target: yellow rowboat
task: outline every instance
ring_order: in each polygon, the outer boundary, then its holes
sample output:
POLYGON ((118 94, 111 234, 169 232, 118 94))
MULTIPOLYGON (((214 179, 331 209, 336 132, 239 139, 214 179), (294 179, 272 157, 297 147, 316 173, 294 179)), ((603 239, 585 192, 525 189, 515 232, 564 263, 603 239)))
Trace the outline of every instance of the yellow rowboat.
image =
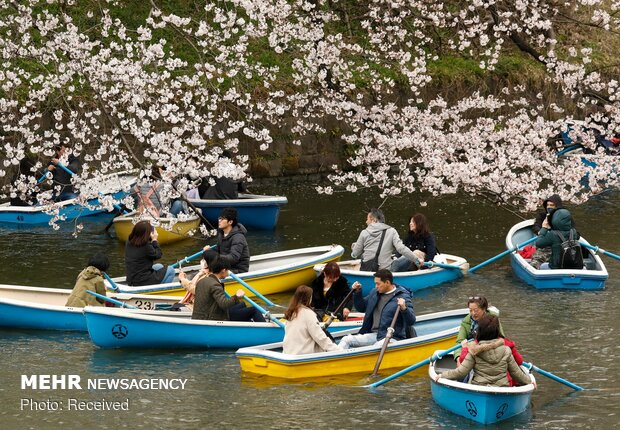
MULTIPOLYGON (((382 346, 370 346, 337 351, 298 355, 285 354, 281 352, 282 342, 245 348, 235 351, 242 371, 245 375, 251 374, 267 376, 289 380, 322 377, 331 377, 359 373, 370 374, 373 370, 382 346)), ((456 336, 462 320, 468 313, 467 309, 431 313, 418 317, 415 326, 417 337, 389 343, 381 363, 380 370, 403 368, 430 357, 438 349, 447 349, 455 345, 456 336)))
MULTIPOLYGON (((295 289, 299 285, 309 285, 315 278, 314 265, 339 260, 345 249, 339 245, 324 246, 296 249, 265 254, 250 257, 249 272, 237 274, 237 276, 263 295, 280 293, 295 289)), ((172 283, 142 286, 129 286, 125 284, 126 277, 113 278, 119 292, 138 294, 168 294, 184 296, 186 292, 179 284, 178 277, 172 283)), ((243 287, 229 276, 223 280, 228 294, 233 294, 242 287, 248 296, 253 296, 253 293, 243 287)), ((183 268, 191 279, 191 273, 196 271, 201 267, 197 265, 183 268)))
MULTIPOLYGON (((161 244, 168 244, 182 240, 196 233, 200 224, 200 220, 198 216, 194 215, 183 219, 175 218, 160 218, 156 220, 151 218, 143 218, 150 221, 155 227, 158 233, 158 242, 161 244)), ((134 220, 135 212, 115 218, 113 222, 117 238, 122 241, 126 242, 135 224, 134 220)), ((136 222, 140 220, 139 217, 136 222)))

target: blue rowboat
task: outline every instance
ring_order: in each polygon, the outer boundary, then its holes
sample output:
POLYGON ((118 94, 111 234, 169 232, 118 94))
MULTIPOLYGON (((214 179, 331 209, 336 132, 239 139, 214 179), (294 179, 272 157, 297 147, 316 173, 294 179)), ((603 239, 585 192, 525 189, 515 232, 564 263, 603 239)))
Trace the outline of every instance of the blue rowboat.
POLYGON ((240 194, 238 199, 215 200, 193 199, 188 200, 194 205, 202 210, 203 216, 216 225, 219 216, 223 208, 233 207, 237 210, 239 223, 243 224, 246 228, 251 229, 271 230, 275 228, 281 207, 287 203, 287 198, 279 196, 269 196, 249 194, 240 194))
MULTIPOLYGON (((530 404, 532 393, 535 388, 533 383, 524 386, 514 387, 496 387, 476 385, 441 378, 435 382, 436 374, 457 367, 454 359, 450 355, 430 363, 428 372, 430 379, 432 396, 435 402, 447 410, 481 424, 491 424, 508 419, 524 412, 530 404)), ((522 366, 523 370, 529 374, 529 370, 522 366)), ((533 381, 534 377, 530 375, 533 381)))
MULTIPOLYGON (((531 266, 530 261, 525 259, 516 252, 510 254, 512 268, 517 276, 522 280, 538 289, 568 289, 591 290, 604 289, 608 274, 605 265, 599 256, 589 249, 582 247, 582 251, 584 259, 584 269, 568 269, 538 270, 531 266)), ((507 250, 535 236, 531 228, 535 220, 525 220, 513 226, 506 237, 507 250)), ((590 243, 582 237, 580 241, 586 243, 590 243)))
MULTIPOLYGON (((250 285, 260 293, 264 295, 280 293, 294 289, 303 284, 309 285, 315 277, 313 267, 317 264, 338 260, 344 252, 343 246, 337 245, 304 248, 251 256, 249 271, 236 275, 250 285)), ((160 294, 185 295, 186 291, 180 286, 178 279, 171 283, 142 286, 129 286, 125 284, 125 277, 113 278, 120 292, 138 294, 160 294)), ((224 281, 228 293, 233 294, 241 287, 249 297, 254 294, 228 276, 224 281)), ((185 272, 197 271, 200 266, 197 265, 183 268, 185 272)))
MULTIPOLYGON (((163 316, 162 311, 157 315, 148 315, 129 309, 93 307, 87 306, 84 311, 89 334, 94 344, 103 348, 166 349, 186 349, 237 348, 269 342, 278 342, 283 340, 284 330, 273 322, 247 322, 196 320, 163 316)), ((351 321, 335 322, 329 326, 329 331, 333 333, 349 329, 359 330, 362 323, 362 317, 351 321)))
MULTIPOLYGON (((448 269, 435 266, 431 268, 422 270, 406 272, 393 272, 394 283, 412 291, 416 291, 458 279, 463 276, 463 272, 469 268, 469 265, 464 258, 447 254, 441 254, 442 260, 441 262, 463 268, 462 270, 448 269)), ((338 262, 341 270, 341 274, 346 278, 350 285, 357 281, 362 285, 362 291, 364 295, 368 294, 375 288, 373 272, 360 271, 360 260, 350 260, 346 261, 338 262)), ((320 273, 323 269, 325 265, 321 264, 314 267, 316 274, 320 273)))
MULTIPOLYGON (((111 217, 114 214, 104 207, 98 207, 100 203, 98 198, 89 199, 85 202, 79 197, 77 198, 46 205, 32 206, 13 206, 8 203, 0 204, 0 226, 10 227, 15 226, 39 226, 48 225, 51 220, 55 218, 53 212, 57 207, 59 210, 59 217, 58 222, 69 222, 82 217, 107 214, 111 217)), ((124 175, 117 175, 109 177, 105 183, 99 188, 102 195, 110 195, 116 200, 120 200, 126 196, 131 186, 136 180, 136 176, 124 175)))
MULTIPOLYGON (((64 306, 72 290, 64 289, 33 287, 12 285, 0 285, 0 327, 18 328, 25 329, 83 331, 87 330, 82 308, 64 306)), ((141 312, 153 312, 158 303, 171 304, 178 301, 178 297, 152 296, 120 294, 108 294, 109 297, 119 300, 142 309, 141 312)), ((185 313, 184 317, 189 317, 189 314, 185 313)), ((181 313, 173 312, 180 315, 181 313)))
MULTIPOLYGON (((335 377, 341 375, 372 372, 381 350, 381 344, 349 349, 298 355, 281 353, 282 342, 239 349, 236 353, 243 374, 252 374, 292 380, 312 380, 319 377, 335 377)), ((404 368, 413 362, 420 361, 428 357, 439 348, 448 348, 454 344, 462 319, 468 312, 467 308, 418 316, 415 326, 417 336, 413 338, 390 342, 381 361, 380 369, 404 368)))

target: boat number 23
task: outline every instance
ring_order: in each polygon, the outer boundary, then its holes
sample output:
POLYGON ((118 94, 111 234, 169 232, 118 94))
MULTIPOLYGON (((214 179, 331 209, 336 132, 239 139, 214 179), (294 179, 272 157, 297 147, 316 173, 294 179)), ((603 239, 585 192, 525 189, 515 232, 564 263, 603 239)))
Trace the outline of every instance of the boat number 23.
POLYGON ((153 303, 149 301, 136 300, 135 302, 135 306, 139 307, 138 308, 146 310, 150 310, 154 309, 153 303))

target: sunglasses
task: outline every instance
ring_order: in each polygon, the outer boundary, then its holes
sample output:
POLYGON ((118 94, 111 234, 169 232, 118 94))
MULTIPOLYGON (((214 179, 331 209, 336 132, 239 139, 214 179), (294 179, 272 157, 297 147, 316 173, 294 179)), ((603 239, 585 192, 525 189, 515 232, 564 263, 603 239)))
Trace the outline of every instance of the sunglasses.
POLYGON ((479 300, 482 298, 479 296, 471 296, 467 299, 470 300, 479 300))

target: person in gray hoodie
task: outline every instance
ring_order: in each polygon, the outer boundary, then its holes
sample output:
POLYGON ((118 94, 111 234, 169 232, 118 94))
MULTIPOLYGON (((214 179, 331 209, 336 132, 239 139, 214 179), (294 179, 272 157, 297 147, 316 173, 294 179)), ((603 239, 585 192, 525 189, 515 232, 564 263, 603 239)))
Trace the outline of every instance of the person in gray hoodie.
POLYGON ((379 209, 373 208, 368 212, 366 222, 368 227, 361 232, 357 240, 352 246, 352 252, 351 254, 353 258, 361 258, 362 266, 361 270, 374 272, 380 269, 390 269, 393 261, 392 256, 396 251, 407 258, 419 267, 421 262, 408 247, 404 245, 395 229, 385 223, 385 216, 379 209), (377 264, 373 264, 372 260, 376 258, 378 253, 377 264), (378 249, 381 242, 381 249, 378 249), (373 265, 377 267, 369 267, 373 265))

